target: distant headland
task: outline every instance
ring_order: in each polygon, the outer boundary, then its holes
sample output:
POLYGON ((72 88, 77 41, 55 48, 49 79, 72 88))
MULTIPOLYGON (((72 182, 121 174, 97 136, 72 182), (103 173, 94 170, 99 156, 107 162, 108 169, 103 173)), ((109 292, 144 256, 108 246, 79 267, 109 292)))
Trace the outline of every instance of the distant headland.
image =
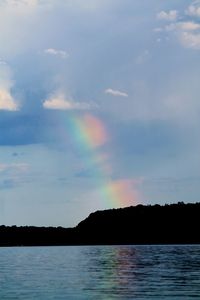
POLYGON ((161 206, 159 205, 147 205, 149 206, 140 205, 123 208, 94 212, 87 218, 81 222, 74 228, 52 227, 39 227, 27 226, 23 227, 11 226, 0 226, 0 246, 45 246, 68 245, 105 245, 128 244, 200 244, 200 203, 190 204, 180 203, 161 206))

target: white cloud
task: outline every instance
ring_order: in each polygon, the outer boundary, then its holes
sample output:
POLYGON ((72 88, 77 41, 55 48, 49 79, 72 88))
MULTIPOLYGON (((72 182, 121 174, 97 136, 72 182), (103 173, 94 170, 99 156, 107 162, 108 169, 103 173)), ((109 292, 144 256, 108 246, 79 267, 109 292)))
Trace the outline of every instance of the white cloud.
POLYGON ((196 2, 192 2, 194 3, 190 5, 186 11, 186 15, 187 14, 191 16, 200 17, 200 1, 194 1, 196 2))
POLYGON ((4 88, 0 88, 0 110, 3 110, 14 111, 18 110, 18 106, 11 94, 10 91, 4 88))
POLYGON ((157 18, 161 20, 172 21, 173 21, 177 20, 178 14, 177 10, 171 10, 168 12, 162 11, 157 14, 157 18))
POLYGON ((186 31, 194 31, 200 29, 200 24, 190 21, 186 21, 188 22, 183 22, 171 23, 171 24, 166 26, 165 29, 167 31, 173 31, 177 30, 186 31))
POLYGON ((66 99, 64 95, 65 94, 59 93, 61 94, 56 94, 51 97, 43 102, 43 106, 45 109, 60 110, 88 110, 96 108, 98 106, 93 103, 80 102, 76 102, 70 99, 71 100, 66 99))
POLYGON ((11 91, 12 85, 13 87, 13 82, 11 78, 12 77, 12 73, 11 70, 6 63, 2 63, 1 65, 0 63, 0 110, 16 111, 20 108, 19 107, 16 101, 12 95, 11 91))
POLYGON ((180 36, 180 40, 183 46, 187 48, 191 48, 193 49, 200 50, 200 33, 196 34, 191 33, 187 32, 183 32, 180 36))
MULTIPOLYGON (((171 21, 170 24, 167 25, 160 29, 167 32, 172 32, 175 36, 176 39, 180 42, 183 47, 188 48, 195 49, 199 50, 200 48, 200 24, 192 20, 179 22, 177 21, 178 13, 176 10, 172 10, 168 12, 162 11, 158 14, 157 15, 158 19, 161 19, 171 21)), ((191 16, 200 16, 200 1, 198 0, 193 3, 193 4, 189 6, 185 13, 191 16)), ((162 31, 156 29, 153 31, 157 32, 162 31)))
POLYGON ((118 90, 114 90, 111 88, 109 88, 104 91, 106 92, 104 93, 109 94, 113 96, 120 97, 128 97, 128 94, 124 92, 118 90))
POLYGON ((189 22, 181 22, 177 24, 180 29, 183 30, 188 31, 192 31, 200 29, 200 24, 193 22, 187 21, 189 22))
POLYGON ((69 55, 66 51, 62 50, 60 50, 52 48, 47 48, 49 49, 45 49, 44 52, 45 53, 51 55, 58 56, 63 59, 66 59, 69 55))

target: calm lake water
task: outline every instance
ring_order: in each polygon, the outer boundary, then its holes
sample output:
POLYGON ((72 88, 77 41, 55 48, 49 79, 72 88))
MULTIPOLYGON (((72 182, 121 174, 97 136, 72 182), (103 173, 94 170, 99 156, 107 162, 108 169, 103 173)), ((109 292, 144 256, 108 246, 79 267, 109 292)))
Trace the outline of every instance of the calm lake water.
POLYGON ((86 246, 84 247, 38 247, 0 248, 0 299, 35 299, 39 300, 52 299, 139 299, 161 299, 200 299, 200 246, 95 246, 91 247, 86 246))

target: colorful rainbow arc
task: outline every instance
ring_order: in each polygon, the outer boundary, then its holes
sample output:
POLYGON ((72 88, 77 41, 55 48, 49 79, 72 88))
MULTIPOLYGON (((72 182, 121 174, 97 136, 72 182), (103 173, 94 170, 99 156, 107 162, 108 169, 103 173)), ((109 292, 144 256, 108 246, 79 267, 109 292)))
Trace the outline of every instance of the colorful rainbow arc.
POLYGON ((68 133, 80 156, 86 168, 90 169, 95 170, 95 175, 98 181, 97 183, 101 196, 107 201, 115 207, 118 206, 127 206, 132 204, 136 202, 137 196, 134 186, 135 184, 135 180, 128 179, 112 180, 111 177, 112 172, 112 168, 109 162, 109 155, 103 152, 103 146, 107 143, 110 138, 105 126, 101 120, 97 117, 88 113, 81 116, 73 114, 66 116, 65 125, 67 121, 67 129, 68 133))

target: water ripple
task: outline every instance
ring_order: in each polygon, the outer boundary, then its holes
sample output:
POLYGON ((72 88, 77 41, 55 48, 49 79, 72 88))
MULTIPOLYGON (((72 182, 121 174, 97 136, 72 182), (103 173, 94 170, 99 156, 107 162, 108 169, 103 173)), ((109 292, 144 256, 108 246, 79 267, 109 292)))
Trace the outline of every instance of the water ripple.
POLYGON ((114 299, 167 300, 200 299, 200 246, 91 246, 83 247, 38 247, 0 248, 0 300, 15 299, 25 300, 34 299, 40 300, 51 299, 114 299))

